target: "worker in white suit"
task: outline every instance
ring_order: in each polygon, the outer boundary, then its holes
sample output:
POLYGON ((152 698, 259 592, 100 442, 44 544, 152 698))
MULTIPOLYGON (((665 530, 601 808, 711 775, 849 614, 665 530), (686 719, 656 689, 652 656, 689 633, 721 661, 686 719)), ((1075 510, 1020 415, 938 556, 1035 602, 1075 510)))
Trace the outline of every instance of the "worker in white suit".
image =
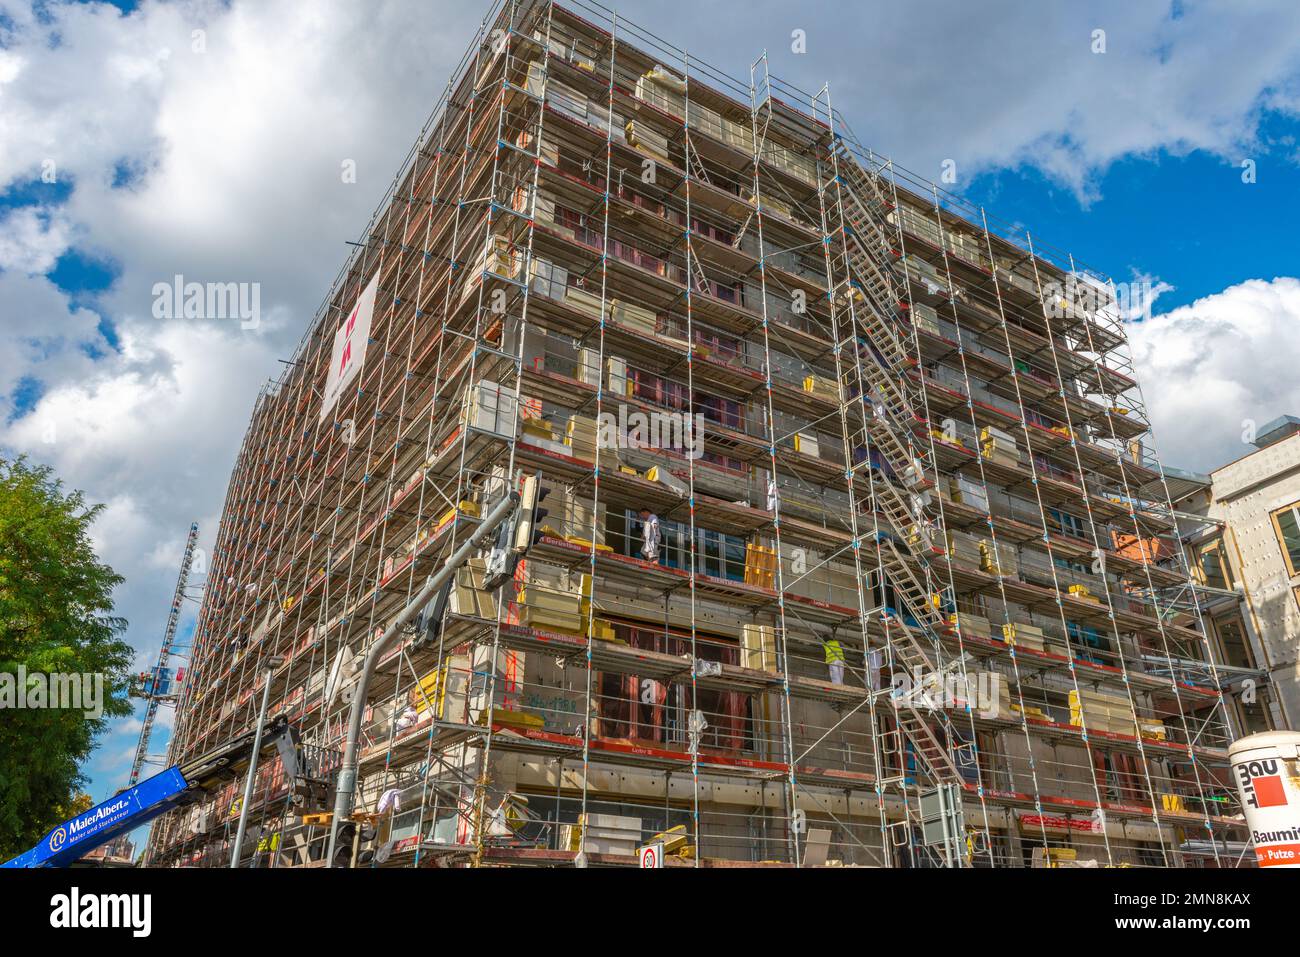
POLYGON ((416 725, 419 719, 417 709, 413 706, 408 704, 398 716, 395 723, 395 730, 399 733, 408 729, 416 725))
POLYGON ((639 554, 645 561, 658 562, 661 541, 661 531, 659 518, 647 508, 642 507, 639 511, 641 527, 642 543, 639 554))

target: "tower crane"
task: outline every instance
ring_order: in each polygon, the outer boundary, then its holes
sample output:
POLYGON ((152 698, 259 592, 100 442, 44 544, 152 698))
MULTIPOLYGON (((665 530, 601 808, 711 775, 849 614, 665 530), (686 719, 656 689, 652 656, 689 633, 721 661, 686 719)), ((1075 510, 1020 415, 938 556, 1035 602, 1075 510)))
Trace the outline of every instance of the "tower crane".
POLYGON ((136 694, 146 700, 146 709, 127 788, 136 786, 139 782, 141 770, 147 758, 150 741, 159 706, 165 701, 174 701, 181 676, 168 667, 193 560, 198 536, 198 523, 191 523, 173 598, 166 624, 157 664, 153 670, 140 676, 136 694))

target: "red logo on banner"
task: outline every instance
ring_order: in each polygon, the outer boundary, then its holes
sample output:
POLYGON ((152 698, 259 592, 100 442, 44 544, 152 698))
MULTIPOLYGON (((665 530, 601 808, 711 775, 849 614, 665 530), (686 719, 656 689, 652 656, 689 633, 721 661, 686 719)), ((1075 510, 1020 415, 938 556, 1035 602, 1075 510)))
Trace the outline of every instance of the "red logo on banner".
POLYGON ((1280 776, 1263 776, 1254 778, 1252 782, 1258 807, 1262 808, 1267 807, 1286 806, 1287 800, 1283 784, 1280 776))

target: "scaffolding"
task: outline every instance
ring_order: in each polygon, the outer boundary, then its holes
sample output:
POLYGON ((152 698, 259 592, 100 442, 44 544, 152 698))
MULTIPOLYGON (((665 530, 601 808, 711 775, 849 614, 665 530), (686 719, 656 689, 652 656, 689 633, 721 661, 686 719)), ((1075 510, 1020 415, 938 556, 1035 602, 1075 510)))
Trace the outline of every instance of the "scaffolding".
MULTIPOLYGON (((290 363, 259 396, 231 478, 171 750, 176 760, 252 727, 265 680, 273 706, 327 754, 343 739, 350 676, 366 649, 504 492, 536 472, 549 492, 542 536, 506 586, 488 591, 481 559, 458 572, 437 637, 415 632, 384 658, 370 688, 357 803, 371 814, 369 866, 635 865, 638 845, 663 839, 671 866, 1235 866, 1242 825, 1226 769, 1227 728, 1213 651, 1203 629, 1109 282, 1062 253, 863 147, 831 103, 830 89, 803 93, 770 74, 765 54, 736 80, 588 0, 558 3, 496 2, 290 363), (375 300, 359 375, 329 397, 331 346, 368 294, 375 300), (922 812, 935 794, 959 794, 960 839, 931 843, 922 812)), ((257 784, 252 866, 323 866, 327 832, 272 761, 257 784)), ((151 861, 192 866, 227 864, 239 796, 231 791, 154 827, 151 861)))

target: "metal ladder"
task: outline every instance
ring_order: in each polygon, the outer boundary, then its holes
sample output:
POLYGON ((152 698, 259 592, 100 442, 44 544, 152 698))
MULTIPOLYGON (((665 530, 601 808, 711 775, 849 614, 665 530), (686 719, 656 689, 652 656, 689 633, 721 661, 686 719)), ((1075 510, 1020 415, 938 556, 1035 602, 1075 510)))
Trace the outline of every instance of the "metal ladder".
MULTIPOLYGON (((895 330, 906 300, 895 279, 888 225, 878 211, 890 208, 873 181, 837 141, 843 218, 837 209, 830 223, 832 235, 842 236, 851 274, 834 291, 853 318, 851 331, 837 341, 841 353, 852 357, 840 381, 842 401, 859 405, 861 420, 849 426, 848 466, 851 484, 857 473, 871 468, 871 460, 853 461, 857 447, 878 448, 896 476, 912 488, 922 485, 926 472, 934 473, 932 457, 915 442, 914 425, 929 423, 917 410, 923 408, 919 385, 907 372, 917 364, 895 330)), ((874 508, 906 543, 922 569, 922 582, 889 536, 879 536, 880 567, 894 591, 899 609, 919 625, 920 637, 902 620, 894 633, 893 655, 911 673, 935 674, 942 656, 939 633, 948 627, 930 597, 941 590, 924 554, 935 545, 925 520, 924 491, 900 490, 894 482, 880 477, 871 483, 874 508)), ((899 727, 937 783, 965 784, 959 765, 975 766, 973 743, 962 743, 948 713, 937 709, 922 714, 913 700, 892 698, 899 727), (941 726, 952 746, 944 746, 930 720, 941 726)))

